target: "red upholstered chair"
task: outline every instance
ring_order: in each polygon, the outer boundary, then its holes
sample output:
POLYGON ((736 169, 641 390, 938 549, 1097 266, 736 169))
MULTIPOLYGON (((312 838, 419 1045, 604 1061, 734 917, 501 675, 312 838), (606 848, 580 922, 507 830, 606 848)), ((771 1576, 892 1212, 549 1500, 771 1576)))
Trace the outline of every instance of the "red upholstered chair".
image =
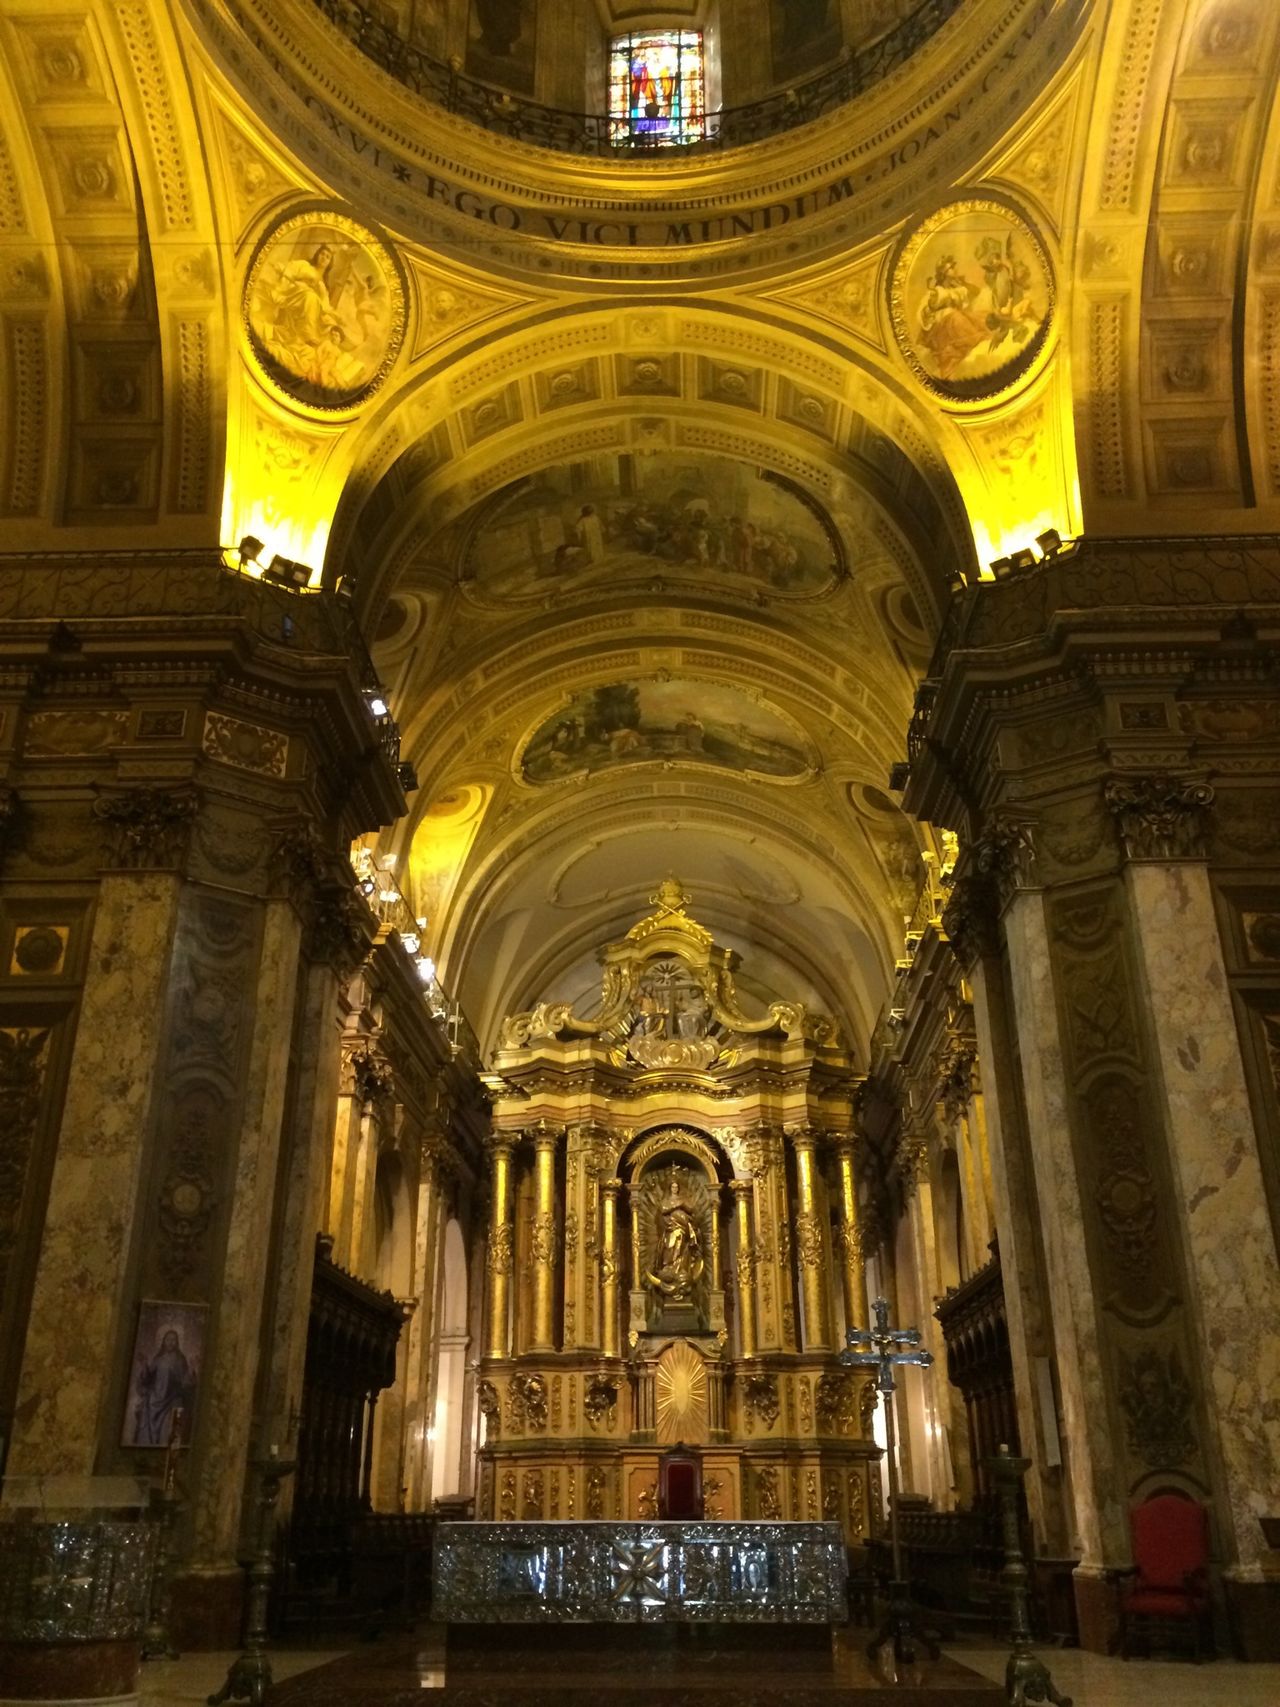
POLYGON ((659 1517, 668 1520, 700 1520, 704 1514, 704 1504, 701 1461, 697 1453, 680 1444, 663 1454, 659 1461, 658 1506, 659 1517))
POLYGON ((1128 1659, 1131 1633, 1139 1620, 1149 1628, 1152 1623, 1190 1627, 1194 1660, 1200 1662, 1203 1636, 1208 1633, 1211 1646, 1209 1589, 1207 1567, 1209 1544, 1207 1511, 1198 1501, 1169 1491, 1155 1496, 1129 1511, 1134 1565, 1126 1574, 1134 1579, 1120 1596, 1121 1656, 1128 1659))

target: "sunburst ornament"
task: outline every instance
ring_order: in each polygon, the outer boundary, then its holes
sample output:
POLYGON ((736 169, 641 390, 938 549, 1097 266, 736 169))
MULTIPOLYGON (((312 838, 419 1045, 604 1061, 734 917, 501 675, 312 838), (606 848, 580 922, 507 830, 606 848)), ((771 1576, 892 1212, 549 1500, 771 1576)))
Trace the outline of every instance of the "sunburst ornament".
POLYGON ((658 1442, 664 1444, 680 1442, 697 1445, 705 1438, 707 1419, 707 1384, 705 1367, 700 1355, 685 1341, 678 1341, 664 1353, 659 1363, 655 1383, 658 1442))

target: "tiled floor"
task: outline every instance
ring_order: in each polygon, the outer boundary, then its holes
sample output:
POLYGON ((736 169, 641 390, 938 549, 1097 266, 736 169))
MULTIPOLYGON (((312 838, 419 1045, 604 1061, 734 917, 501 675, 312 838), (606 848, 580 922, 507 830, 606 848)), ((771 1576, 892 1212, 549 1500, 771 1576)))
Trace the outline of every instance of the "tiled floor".
MULTIPOLYGON (((201 1653, 185 1656, 174 1662, 147 1662, 142 1669, 140 1700, 144 1707, 188 1707, 192 1703, 204 1704, 210 1694, 221 1688, 235 1655, 231 1653, 201 1653)), ((311 1651, 300 1652, 280 1651, 271 1654, 273 1676, 276 1682, 281 1682, 302 1672, 324 1664, 338 1656, 335 1652, 311 1651)))
MULTIPOLYGON (((1073 1651, 1042 1650, 1059 1691, 1074 1698, 1075 1707, 1280 1707, 1280 1665, 1244 1665, 1223 1661, 1198 1667, 1188 1663, 1138 1660, 1126 1662, 1073 1651)), ((233 1655, 200 1653, 172 1663, 153 1663, 144 1667, 141 1699, 145 1707, 193 1707, 221 1685, 233 1655)), ((993 1680, 1002 1682, 1007 1650, 958 1644, 947 1652, 959 1662, 993 1680)), ((298 1676, 337 1657, 331 1653, 282 1651, 273 1654, 273 1669, 278 1682, 298 1676)), ((429 1691, 439 1673, 426 1672, 418 1687, 429 1691)))
MULTIPOLYGON (((1071 1650, 1039 1649, 1060 1692, 1073 1698, 1076 1707, 1280 1707, 1280 1664, 1246 1665, 1225 1661, 1197 1666, 1186 1661, 1122 1660, 1071 1650)), ((959 1645, 946 1650, 971 1668, 995 1680, 1002 1682, 1008 1650, 959 1645)))

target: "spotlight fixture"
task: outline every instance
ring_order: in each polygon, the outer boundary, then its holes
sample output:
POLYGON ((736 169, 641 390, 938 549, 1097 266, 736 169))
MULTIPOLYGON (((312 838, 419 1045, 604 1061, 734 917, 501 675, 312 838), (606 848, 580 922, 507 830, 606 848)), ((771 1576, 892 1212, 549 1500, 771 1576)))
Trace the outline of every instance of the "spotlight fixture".
POLYGON ((284 585, 299 587, 307 587, 311 578, 311 568, 305 564, 276 554, 263 572, 265 577, 284 585))
POLYGON ((419 976, 423 984, 429 984, 435 979, 436 969, 433 959, 427 955, 418 956, 416 963, 419 976))
POLYGON ((420 937, 414 932, 401 932, 400 936, 403 947, 412 956, 417 956, 420 946, 420 937))
POLYGON ((1013 569, 1013 559, 1009 556, 1002 556, 990 562, 989 567, 997 580, 1007 579, 1013 569))
POLYGON ((370 710, 375 718, 381 718, 388 715, 388 706, 380 694, 375 693, 370 695, 367 702, 370 710))
POLYGON ((1057 529, 1050 527, 1036 537, 1036 543, 1045 559, 1056 555, 1061 551, 1063 543, 1061 536, 1057 529))
POLYGON ((376 884, 373 878, 367 876, 360 882, 360 887, 361 893, 367 897, 372 895, 376 889, 376 884))
POLYGON ((258 562, 261 554, 264 549, 264 543, 253 535, 247 534, 240 540, 237 548, 241 568, 245 568, 250 563, 258 562))
POLYGON ((1035 551, 1030 547, 1024 547, 1012 553, 1012 567, 1018 571, 1023 571, 1034 567, 1037 561, 1035 551))

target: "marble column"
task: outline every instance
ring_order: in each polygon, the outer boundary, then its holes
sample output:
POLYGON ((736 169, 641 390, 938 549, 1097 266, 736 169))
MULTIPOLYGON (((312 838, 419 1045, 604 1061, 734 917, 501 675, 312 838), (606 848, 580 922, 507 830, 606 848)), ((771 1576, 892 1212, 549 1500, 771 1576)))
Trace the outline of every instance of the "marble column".
POLYGON ((744 1359, 757 1356, 755 1276, 756 1256, 752 1223, 753 1183, 750 1179, 734 1179, 729 1184, 736 1211, 737 1241, 736 1280, 740 1354, 744 1359))
POLYGON ((817 1176, 815 1138, 808 1130, 793 1130, 788 1132, 796 1158, 797 1208, 795 1219, 795 1235, 801 1271, 804 1314, 804 1350, 809 1351, 829 1351, 833 1349, 830 1296, 830 1256, 825 1209, 817 1176))
POLYGON ((530 1234, 530 1255, 533 1289, 532 1334, 528 1349, 532 1352, 554 1351, 554 1317, 553 1310, 556 1261, 555 1180, 555 1162, 558 1134, 552 1129, 541 1127, 534 1134, 534 1206, 530 1234))
POLYGON ((600 1284, 601 1288, 601 1347, 604 1357, 617 1357, 619 1353, 619 1267, 617 1245, 617 1212, 620 1181, 606 1181, 602 1187, 600 1284))
POLYGON ((916 1490, 929 1493, 937 1509, 952 1509, 954 1496, 942 1441, 942 1418, 946 1397, 939 1392, 939 1371, 946 1371, 946 1349, 939 1324, 928 1302, 943 1295, 938 1255, 933 1194, 929 1164, 928 1141, 917 1135, 904 1138, 899 1144, 899 1162, 908 1198, 907 1211, 916 1285, 918 1321, 901 1325, 919 1328, 924 1346, 935 1357, 932 1369, 904 1370, 905 1383, 919 1390, 921 1415, 924 1422, 923 1456, 928 1488, 920 1488, 918 1468, 916 1490))
POLYGON ((1221 1486, 1215 1533, 1228 1573, 1243 1582, 1261 1580, 1265 1542, 1257 1519, 1280 1512, 1280 1338, 1280 1263, 1267 1204, 1255 1125, 1236 1026, 1225 1022, 1232 1002, 1210 880, 1202 862, 1172 862, 1130 861, 1125 878, 1163 1094, 1165 1132, 1172 1168, 1193 1330, 1205 1375, 1204 1390, 1209 1456, 1221 1486))
MULTIPOLYGON (((1074 1529, 1080 1552, 1077 1599, 1088 1623, 1087 1605, 1097 1602, 1106 1569, 1128 1558, 1127 1490, 1112 1439, 1107 1371, 1102 1354, 1110 1336, 1100 1316, 1100 1300, 1090 1265, 1084 1197, 1076 1163, 1070 1116, 1070 1090, 1060 1030, 1043 892, 1028 889, 1015 894, 1005 915, 1013 1011, 1018 1015, 1019 1059, 1053 1321, 1064 1438, 1069 1443, 1074 1529)), ((1082 1630, 1087 1646, 1106 1645, 1102 1629, 1082 1630)))
MULTIPOLYGON (((325 1227, 334 1133, 333 1109, 338 1099, 341 1024, 338 968, 324 961, 305 968, 293 1034, 294 1080, 290 1102, 291 1113, 282 1137, 282 1161, 279 1176, 284 1197, 270 1293, 269 1367, 262 1388, 262 1424, 271 1439, 296 1447, 296 1430, 300 1414, 317 1234, 325 1227)), ((296 1483, 291 1477, 282 1489, 282 1509, 287 1512, 296 1483)))
POLYGON ((254 1025, 248 1053, 239 1136, 231 1182, 230 1214, 222 1266, 218 1317, 224 1329, 216 1335, 202 1374, 204 1457, 202 1474, 192 1500, 191 1571, 222 1570, 235 1559, 239 1539, 243 1466, 252 1453, 272 1443, 252 1440, 253 1398, 258 1361, 258 1325, 261 1319, 296 992, 301 925, 291 901, 267 902, 253 1003, 254 1025))
POLYGON ((852 1135, 842 1135, 836 1140, 835 1153, 838 1176, 840 1212, 839 1235, 846 1328, 866 1328, 869 1324, 862 1243, 858 1215, 855 1141, 852 1135))
POLYGON ((1053 1347, 1038 1221, 1034 1172, 1023 1122, 1016 1073, 1017 1050, 1011 1027, 993 903, 969 892, 969 919, 962 925, 959 915, 948 915, 945 927, 971 987, 978 1058, 982 1065, 981 1119, 983 1148, 990 1158, 994 1221, 999 1229, 1001 1271, 1022 1449, 1033 1465, 1023 1483, 1038 1549, 1054 1557, 1065 1557, 1070 1541, 1063 1510, 1062 1470, 1047 1463, 1046 1442, 1057 1442, 1057 1411, 1045 1417, 1037 1371, 1040 1360, 1049 1361, 1053 1347))
POLYGON ((439 1133, 423 1137, 414 1232, 413 1291, 417 1304, 401 1336, 407 1338, 406 1395, 403 1447, 408 1510, 424 1509, 429 1497, 429 1456, 427 1434, 432 1425, 433 1348, 436 1328, 436 1267, 442 1246, 445 1204, 444 1191, 450 1157, 446 1139, 439 1133))
POLYGON ((328 1183, 328 1206, 326 1228, 333 1238, 333 1260, 350 1271, 353 1267, 352 1236, 364 1121, 363 1100, 357 1085, 354 1057, 357 1046, 345 1039, 342 1046, 340 1083, 336 1101, 331 1142, 332 1166, 328 1183))
POLYGON ((104 875, 98 895, 24 1351, 7 1470, 12 1475, 94 1474, 100 1441, 119 1439, 119 1419, 110 1415, 115 1369, 106 1349, 127 1339, 127 1263, 142 1180, 146 1132, 157 1082, 157 1056, 165 1030, 173 941, 178 912, 179 879, 170 872, 143 871, 104 875))
POLYGON ((509 1135, 498 1133, 489 1140, 491 1175, 490 1227, 486 1257, 487 1292, 486 1311, 486 1356, 501 1359, 510 1355, 511 1337, 511 1280, 513 1264, 513 1140, 509 1135))

